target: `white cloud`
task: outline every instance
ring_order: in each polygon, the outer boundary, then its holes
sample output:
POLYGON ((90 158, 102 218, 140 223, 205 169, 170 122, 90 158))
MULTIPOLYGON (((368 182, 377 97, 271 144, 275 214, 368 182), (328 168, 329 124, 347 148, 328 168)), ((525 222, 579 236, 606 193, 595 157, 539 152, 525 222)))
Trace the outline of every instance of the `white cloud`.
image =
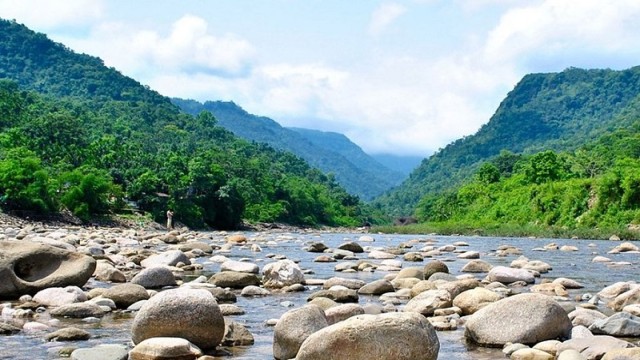
POLYGON ((40 30, 46 30, 61 27, 71 27, 87 25, 103 16, 105 9, 105 4, 103 0, 68 0, 60 1, 38 0, 0 0, 0 17, 7 19, 15 19, 19 22, 40 30))
POLYGON ((369 26, 369 32, 373 35, 377 35, 381 33, 389 26, 399 17, 407 11, 405 7, 399 4, 395 3, 386 3, 381 5, 373 12, 369 26))

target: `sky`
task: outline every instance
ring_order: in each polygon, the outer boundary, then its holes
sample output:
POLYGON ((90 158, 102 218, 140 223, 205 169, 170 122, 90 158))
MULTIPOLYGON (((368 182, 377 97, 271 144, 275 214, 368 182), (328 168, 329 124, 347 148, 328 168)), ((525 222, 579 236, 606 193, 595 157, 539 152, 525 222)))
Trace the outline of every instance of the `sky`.
POLYGON ((473 134, 488 121, 510 90, 528 73, 558 72, 570 67, 624 69, 640 64, 640 0, 384 0, 182 0, 178 1, 158 0, 0 0, 0 17, 15 20, 78 52, 100 57, 109 66, 167 96, 206 101, 232 101, 251 113, 272 118, 283 126, 308 128, 343 133, 370 154, 382 153, 428 156, 456 139, 473 134))

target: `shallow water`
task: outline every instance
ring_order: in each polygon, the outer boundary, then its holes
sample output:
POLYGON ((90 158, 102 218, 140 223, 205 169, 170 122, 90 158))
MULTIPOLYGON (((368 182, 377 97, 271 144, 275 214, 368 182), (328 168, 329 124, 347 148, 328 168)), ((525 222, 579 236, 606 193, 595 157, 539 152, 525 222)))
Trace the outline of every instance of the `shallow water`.
MULTIPOLYGON (((517 256, 497 257, 494 252, 499 245, 510 245, 518 247, 530 260, 541 260, 552 265, 554 270, 541 276, 547 278, 569 277, 585 285, 584 289, 570 290, 570 298, 587 293, 595 294, 604 287, 619 281, 637 280, 640 273, 639 254, 606 254, 619 243, 607 241, 475 237, 461 237, 410 235, 371 235, 376 242, 359 242, 362 246, 391 247, 412 239, 426 240, 433 239, 436 247, 460 241, 466 242, 471 246, 458 249, 479 251, 482 259, 492 264, 508 266, 517 256), (578 248, 578 252, 544 251, 532 251, 552 242, 561 245, 572 245, 578 248), (614 266, 590 262, 597 255, 603 255, 617 262, 630 262, 631 265, 614 266)), ((346 241, 357 241, 361 234, 319 234, 245 233, 251 242, 258 242, 264 251, 256 253, 250 251, 249 247, 237 247, 224 255, 233 259, 249 258, 262 267, 273 260, 265 257, 269 254, 283 255, 298 262, 301 268, 313 271, 307 278, 327 279, 336 276, 361 279, 368 282, 382 278, 387 272, 338 273, 333 271, 335 263, 316 263, 312 261, 320 254, 302 251, 306 243, 319 240, 332 249, 346 241), (276 245, 267 245, 266 241, 275 241, 276 245)), ((129 332, 133 314, 116 313, 105 316, 98 324, 86 324, 79 320, 61 320, 60 326, 74 326, 83 328, 92 334, 92 339, 80 342, 45 342, 43 333, 0 336, 0 359, 59 359, 58 353, 61 347, 90 347, 98 344, 113 343, 131 346, 129 332)), ((293 307, 285 307, 282 303, 291 302, 296 307, 304 305, 308 296, 318 288, 311 287, 306 292, 277 294, 261 298, 246 298, 239 296, 236 304, 245 310, 246 314, 232 318, 246 325, 255 338, 255 345, 247 347, 225 348, 227 355, 219 358, 248 359, 272 359, 273 328, 265 325, 266 320, 277 318, 293 307)), ((462 327, 455 331, 437 332, 441 343, 439 359, 469 359, 478 360, 504 358, 499 349, 478 348, 464 343, 462 327)), ((459 269, 469 261, 457 259, 455 253, 445 253, 436 258, 447 262, 451 274, 460 275, 459 269)), ((211 275, 219 270, 219 264, 210 262, 208 256, 195 261, 204 265, 204 271, 189 275, 188 279, 200 275, 211 275)), ((377 302, 379 298, 360 296, 360 303, 377 302)), ((404 262, 403 267, 423 266, 429 259, 422 263, 404 262)), ((47 322, 47 314, 43 314, 37 321, 47 322)), ((90 282, 89 286, 109 286, 101 283, 90 282)), ((211 243, 220 244, 220 238, 212 237, 211 243)), ((407 251, 414 251, 425 244, 419 244, 407 251)), ((355 254, 361 259, 366 259, 366 254, 355 254)), ((479 280, 485 274, 475 274, 479 280)))

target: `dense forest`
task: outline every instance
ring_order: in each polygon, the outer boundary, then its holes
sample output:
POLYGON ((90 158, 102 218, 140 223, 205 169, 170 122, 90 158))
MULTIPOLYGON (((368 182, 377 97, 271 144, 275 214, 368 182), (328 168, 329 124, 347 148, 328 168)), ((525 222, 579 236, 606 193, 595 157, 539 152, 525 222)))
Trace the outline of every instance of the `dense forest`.
POLYGON ((423 161, 402 185, 378 198, 373 205, 381 211, 398 216, 412 214, 423 197, 439 193, 453 186, 462 184, 474 174, 482 164, 506 150, 518 154, 531 154, 544 150, 571 151, 619 128, 629 128, 638 117, 640 102, 640 66, 623 71, 568 69, 559 73, 526 75, 505 98, 489 121, 475 134, 457 140, 423 161))
POLYGON ((193 227, 234 228, 243 220, 311 225, 359 225, 363 220, 362 206, 358 197, 348 194, 333 178, 310 166, 302 159, 290 153, 275 150, 269 146, 240 139, 219 125, 212 113, 202 112, 194 116, 183 113, 169 99, 104 65, 99 58, 74 53, 64 46, 13 21, 0 20, 0 207, 5 211, 26 214, 49 214, 67 210, 84 220, 100 215, 121 212, 134 207, 160 220, 167 208, 173 208, 178 221, 193 227))
POLYGON ((245 139, 269 144, 277 149, 289 151, 306 160, 309 164, 335 176, 337 182, 349 192, 366 201, 371 200, 380 195, 385 191, 400 183, 407 176, 389 169, 362 151, 362 149, 341 134, 283 127, 275 121, 267 117, 252 115, 233 102, 215 101, 207 101, 203 103, 193 100, 188 100, 173 98, 172 101, 184 111, 195 116, 202 111, 210 111, 218 120, 220 125, 245 139))

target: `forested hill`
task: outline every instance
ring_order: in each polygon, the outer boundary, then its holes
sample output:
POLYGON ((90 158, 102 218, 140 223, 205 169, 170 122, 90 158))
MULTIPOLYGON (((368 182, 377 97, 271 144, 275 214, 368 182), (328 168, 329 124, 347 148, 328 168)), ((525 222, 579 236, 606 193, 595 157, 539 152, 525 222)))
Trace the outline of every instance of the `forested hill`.
POLYGON ((360 225, 364 219, 358 198, 349 194, 332 179, 291 153, 277 151, 267 145, 247 142, 220 126, 210 113, 204 112, 194 117, 184 113, 167 98, 110 68, 105 67, 100 59, 76 53, 13 21, 0 20, 0 209, 20 214, 44 215, 68 210, 81 219, 131 210, 131 204, 160 221, 168 207, 174 209, 176 222, 196 227, 234 228, 243 220, 314 225, 360 225))
POLYGON ((233 102, 213 101, 201 102, 175 98, 171 100, 184 111, 194 115, 204 110, 209 111, 218 119, 220 125, 228 129, 238 136, 249 140, 266 143, 278 149, 290 151, 304 159, 312 165, 327 173, 333 174, 338 182, 349 192, 365 200, 371 200, 402 181, 406 177, 401 174, 388 169, 363 152, 359 147, 343 136, 340 148, 336 150, 328 146, 323 146, 316 138, 310 139, 296 131, 283 127, 270 118, 252 115, 233 102), (340 151, 348 148, 348 151, 340 151))
POLYGON ((594 140, 616 128, 625 128, 634 120, 640 106, 640 66, 623 71, 603 70, 587 70, 571 68, 559 73, 533 74, 525 76, 505 98, 489 121, 475 134, 455 141, 424 161, 401 186, 383 195, 374 202, 375 206, 390 214, 399 215, 412 214, 419 200, 425 195, 439 192, 460 183, 474 173, 480 163, 498 155, 503 149, 516 153, 531 153, 545 149, 558 150, 570 150, 594 140))

